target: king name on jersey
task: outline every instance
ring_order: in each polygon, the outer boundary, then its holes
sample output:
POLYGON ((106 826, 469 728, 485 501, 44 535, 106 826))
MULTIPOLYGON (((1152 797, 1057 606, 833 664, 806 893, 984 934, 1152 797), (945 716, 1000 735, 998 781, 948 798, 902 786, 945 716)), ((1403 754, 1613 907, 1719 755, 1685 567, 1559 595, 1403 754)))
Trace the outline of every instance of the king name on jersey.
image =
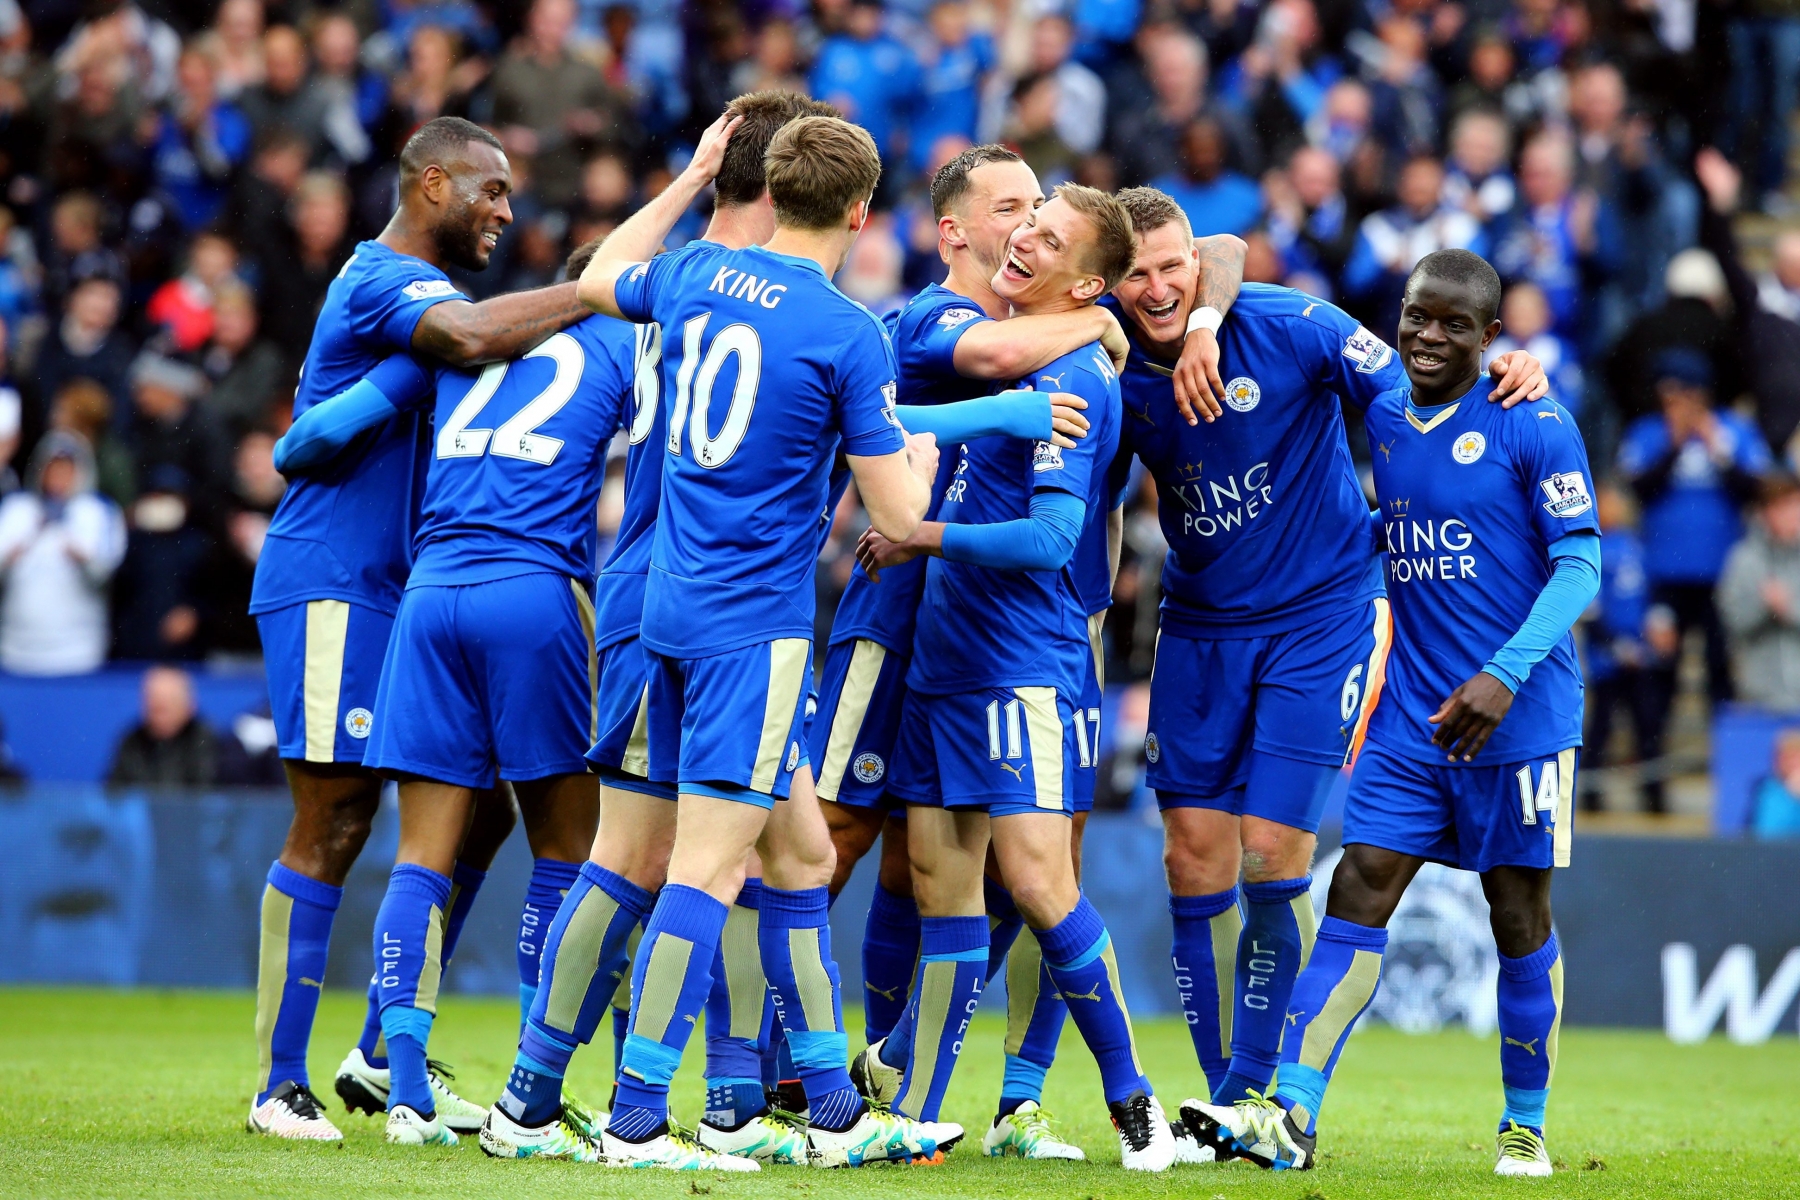
POLYGON ((776 309, 788 286, 783 284, 771 284, 769 280, 731 267, 720 267, 706 291, 757 304, 766 309, 776 309))
POLYGON ((1415 520, 1410 517, 1410 500, 1393 498, 1385 504, 1384 536, 1388 555, 1388 577, 1394 583, 1438 582, 1477 578, 1475 554, 1470 553, 1475 537, 1469 525, 1459 518, 1415 520))

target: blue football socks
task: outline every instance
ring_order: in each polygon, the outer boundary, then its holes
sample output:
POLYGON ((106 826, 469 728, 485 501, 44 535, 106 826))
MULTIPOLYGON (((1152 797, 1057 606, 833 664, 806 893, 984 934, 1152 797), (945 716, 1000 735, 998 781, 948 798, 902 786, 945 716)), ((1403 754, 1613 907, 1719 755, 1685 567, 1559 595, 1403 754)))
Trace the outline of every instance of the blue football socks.
POLYGON ((538 986, 543 947, 550 926, 565 896, 578 878, 581 864, 535 857, 522 909, 516 949, 519 981, 520 1023, 522 1029, 528 1019, 538 986))
POLYGON ((1070 915, 1050 929, 1036 931, 1047 971, 1067 1003, 1069 1012, 1100 1068, 1105 1099, 1109 1104, 1124 1100, 1136 1091, 1153 1093, 1139 1060, 1110 939, 1100 914, 1083 895, 1070 915))
POLYGON ((1387 929, 1362 926, 1328 916, 1320 922, 1312 951, 1292 990, 1287 1007, 1288 1025, 1283 1042, 1276 1092, 1277 1102, 1292 1110, 1296 1122, 1308 1133, 1313 1132, 1330 1078, 1355 1023, 1371 1003, 1378 988, 1388 935, 1387 929))
POLYGON ((1548 1094, 1554 1072, 1558 1046, 1563 985, 1563 965, 1555 932, 1537 951, 1518 959, 1500 955, 1497 989, 1501 1068, 1505 1105, 1500 1127, 1505 1130, 1508 1120, 1543 1132, 1548 1094))
MULTIPOLYGON (((632 1018, 618 1083, 617 1102, 608 1123, 608 1133, 630 1141, 644 1141, 666 1125, 668 1088, 693 1029, 701 1017, 710 989, 713 962, 730 908, 700 889, 678 884, 665 885, 658 896, 632 966, 632 1018)), ((768 896, 765 892, 763 913, 769 912, 768 896)))
POLYGON ((984 877, 984 901, 989 927, 989 961, 984 980, 991 982, 1007 959, 1009 952, 1024 926, 1024 922, 1008 890, 991 878, 984 877))
POLYGON ((760 1047, 768 989, 761 963, 758 933, 763 886, 760 879, 747 879, 729 914, 714 962, 711 990, 706 1003, 706 1122, 720 1129, 735 1129, 765 1110, 760 1047))
POLYGON ((895 895, 877 883, 866 921, 862 955, 865 1013, 865 1042, 872 1043, 890 1034, 906 1006, 920 944, 920 917, 912 899, 895 895))
POLYGON ((998 1113, 1007 1116, 1026 1100, 1041 1103, 1045 1076, 1054 1059, 1069 1008, 1044 965, 1036 935, 1027 928, 1019 934, 1007 959, 1007 993, 1008 1027, 1004 1049, 1005 1067, 998 1113))
MULTIPOLYGON (((448 916, 445 923, 441 959, 441 969, 449 966, 463 927, 486 876, 486 872, 457 861, 453 868, 448 916)), ((367 992, 365 1023, 357 1044, 369 1066, 378 1069, 388 1069, 387 1051, 381 1023, 379 975, 372 976, 367 992)))
POLYGON ((1222 892, 1195 896, 1170 896, 1169 907, 1173 923, 1172 961, 1181 1009, 1212 1097, 1221 1094, 1230 1067, 1237 952, 1243 927, 1237 886, 1222 892))
POLYGON ((261 910, 258 998, 255 1026, 260 1058, 260 1076, 255 1102, 261 1104, 272 1089, 289 1080, 310 1087, 306 1058, 311 1031, 324 980, 330 932, 344 889, 311 879, 275 862, 268 872, 261 910))
POLYGON ((1228 1104, 1266 1091, 1278 1065, 1288 1003, 1295 980, 1312 949, 1316 925, 1310 894, 1311 875, 1296 879, 1245 883, 1240 887, 1244 902, 1245 919, 1236 954, 1235 1003, 1231 1026, 1231 1064, 1225 1080, 1214 1092, 1213 1103, 1228 1104))
POLYGON ((562 1079, 576 1047, 592 1041, 627 971, 629 937, 652 906, 651 894, 622 877, 590 862, 581 864, 576 879, 551 920, 541 953, 539 985, 521 1037, 515 1063, 498 1106, 518 1123, 537 1128, 555 1119, 560 1111, 562 1079))
POLYGON ((429 1118, 436 1113, 426 1069, 426 1047, 440 987, 452 880, 419 864, 396 863, 374 924, 373 943, 383 1032, 387 1046, 390 1072, 389 1110, 404 1105, 429 1118))
POLYGON ((989 918, 985 916, 925 917, 921 919, 921 956, 909 1009, 915 1026, 904 1075, 894 1106, 895 1111, 918 1120, 936 1121, 987 975, 989 956, 989 918))
POLYGON ((859 1118, 865 1106, 849 1080, 847 1068, 847 1039, 841 1012, 841 980, 831 952, 828 912, 829 899, 826 887, 792 891, 764 886, 762 897, 760 940, 763 968, 796 1073, 805 1090, 810 1124, 829 1130, 846 1129, 859 1118))

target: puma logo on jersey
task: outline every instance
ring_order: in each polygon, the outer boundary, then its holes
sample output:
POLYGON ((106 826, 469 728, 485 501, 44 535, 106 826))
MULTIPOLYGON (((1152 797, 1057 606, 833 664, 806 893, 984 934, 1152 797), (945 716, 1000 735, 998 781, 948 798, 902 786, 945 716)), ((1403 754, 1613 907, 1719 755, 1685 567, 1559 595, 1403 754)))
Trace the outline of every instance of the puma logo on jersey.
POLYGON ((1384 455, 1384 460, 1391 461, 1391 451, 1392 447, 1390 443, 1379 443, 1376 448, 1384 455))
POLYGON ((1082 994, 1075 994, 1064 991, 1060 994, 1064 1000, 1090 1000, 1097 1003, 1102 999, 1098 994, 1098 982, 1096 981, 1092 986, 1090 993, 1082 994))
POLYGON ((865 987, 868 991, 872 992, 890 1002, 897 1002, 897 998, 896 993, 899 988, 882 989, 877 987, 871 983, 865 981, 865 987))
POLYGON ((1317 302, 1315 301, 1307 304, 1302 313, 1302 317, 1308 317, 1313 310, 1317 307, 1317 302))
POLYGON ((1047 373, 1041 373, 1037 379, 1040 384, 1048 383, 1052 385, 1053 390, 1062 390, 1063 386, 1063 380, 1067 373, 1066 371, 1057 375, 1051 375, 1047 373))
POLYGON ((1004 769, 1013 773, 1018 780, 1022 783, 1022 768, 1013 765, 1002 761, 999 765, 1004 769))
POLYGON ((1539 1039, 1532 1039, 1525 1042, 1506 1036, 1503 1040, 1504 1044, 1518 1047, 1533 1057, 1537 1056, 1536 1046, 1539 1039))

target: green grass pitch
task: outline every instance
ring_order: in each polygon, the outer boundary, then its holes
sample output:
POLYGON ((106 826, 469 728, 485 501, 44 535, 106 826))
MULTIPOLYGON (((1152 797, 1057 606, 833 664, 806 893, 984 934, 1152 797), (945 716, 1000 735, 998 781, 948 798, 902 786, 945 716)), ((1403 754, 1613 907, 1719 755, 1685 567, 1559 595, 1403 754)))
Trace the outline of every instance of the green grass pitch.
MULTIPOLYGON (((1655 1033, 1565 1029, 1550 1113, 1550 1146, 1562 1169, 1550 1180, 1499 1180, 1490 1175, 1499 1098, 1496 1043, 1459 1032, 1412 1038, 1373 1028, 1352 1040, 1326 1106, 1319 1169, 1306 1174, 1269 1174, 1248 1166, 1184 1167, 1150 1178, 1121 1172, 1092 1061, 1070 1028, 1045 1101, 1091 1158, 1084 1164, 988 1160, 979 1154, 979 1132, 991 1117, 1000 1079, 1002 1024, 986 1015, 974 1027, 944 1116, 969 1126, 973 1136, 937 1168, 882 1167, 836 1172, 777 1167, 754 1177, 622 1172, 564 1163, 501 1163, 485 1159, 470 1138, 457 1148, 405 1150, 384 1145, 377 1121, 344 1115, 329 1087, 335 1065, 360 1028, 362 996, 327 994, 314 1036, 313 1076, 347 1138, 342 1148, 276 1143, 242 1130, 255 1064, 252 997, 243 993, 0 989, 0 1197, 185 1196, 522 1198, 711 1196, 716 1200, 893 1196, 1097 1200, 1161 1197, 1201 1200, 1558 1195, 1602 1197, 1792 1197, 1800 1194, 1800 1045, 1789 1035, 1755 1048, 1714 1041, 1677 1048, 1655 1033)), ((432 1050, 457 1066, 457 1088, 473 1098, 491 1100, 504 1080, 515 1037, 516 1008, 500 1000, 446 998, 432 1050)), ((1182 1024, 1166 1017, 1138 1024, 1139 1051, 1169 1109, 1199 1088, 1201 1078, 1182 1024)), ((586 1097, 605 1100, 609 1045, 578 1054, 571 1081, 586 1097)), ((676 1112, 691 1122, 699 1118, 701 1042, 696 1037, 677 1085, 676 1112)))

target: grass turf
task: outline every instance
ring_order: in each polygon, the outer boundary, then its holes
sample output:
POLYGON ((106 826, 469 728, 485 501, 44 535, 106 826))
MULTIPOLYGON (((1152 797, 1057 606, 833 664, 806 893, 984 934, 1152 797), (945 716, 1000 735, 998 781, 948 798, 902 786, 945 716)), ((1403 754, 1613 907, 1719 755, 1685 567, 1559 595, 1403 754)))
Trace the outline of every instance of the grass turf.
MULTIPOLYGON (((1795 1150, 1800 1147, 1800 1044, 1788 1036, 1755 1048, 1718 1041, 1680 1048, 1653 1033, 1565 1029, 1551 1110, 1550 1146, 1561 1168, 1551 1180, 1500 1180, 1490 1175, 1499 1098, 1496 1043, 1457 1032, 1410 1038, 1379 1028, 1359 1033, 1347 1051, 1327 1105, 1317 1171, 1267 1174, 1246 1165, 1177 1168, 1162 1177, 1121 1172, 1092 1061, 1070 1028, 1045 1100, 1090 1158, 1085 1164, 986 1160, 978 1146, 998 1092, 1003 1025, 985 1014, 975 1023, 944 1116, 969 1126, 972 1137, 938 1168, 882 1167, 831 1173, 780 1167, 749 1177, 620 1171, 562 1163, 501 1163, 485 1159, 469 1137, 459 1148, 405 1149, 384 1145, 378 1121, 344 1114, 330 1088, 335 1066, 360 1029, 362 997, 327 994, 314 1036, 313 1079, 347 1138, 341 1148, 275 1142, 243 1132, 255 1063, 252 996, 239 993, 0 989, 0 1196, 288 1196, 331 1199, 381 1196, 508 1197, 713 1196, 718 1200, 841 1195, 1116 1200, 1142 1196, 1208 1200, 1517 1195, 1770 1197, 1800 1194, 1795 1150)), ((445 1000, 431 1050, 456 1065, 458 1090, 473 1098, 492 1099, 505 1078, 516 1030, 516 1008, 504 1002, 454 997, 445 1000)), ((1183 1025, 1161 1018, 1138 1024, 1140 1053, 1170 1111, 1202 1083, 1183 1025)), ((570 1082, 585 1096, 603 1102, 612 1050, 605 1046, 578 1054, 570 1082)), ((676 1112, 691 1121, 699 1118, 701 1039, 695 1038, 677 1085, 676 1112)))

